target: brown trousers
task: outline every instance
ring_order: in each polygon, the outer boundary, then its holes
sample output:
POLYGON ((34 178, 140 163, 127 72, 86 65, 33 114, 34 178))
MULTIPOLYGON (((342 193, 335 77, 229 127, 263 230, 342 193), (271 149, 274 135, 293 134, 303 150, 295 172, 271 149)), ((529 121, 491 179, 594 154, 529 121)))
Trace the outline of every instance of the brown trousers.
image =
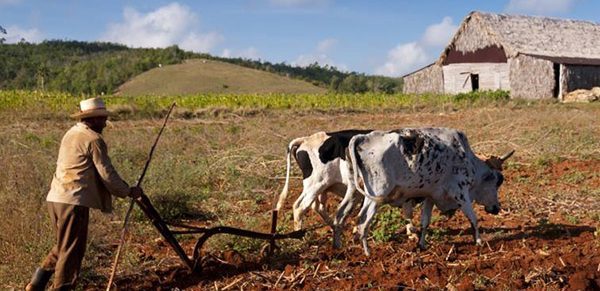
POLYGON ((74 288, 79 275, 82 261, 85 253, 87 240, 89 217, 89 208, 83 206, 66 204, 53 202, 47 202, 51 221, 56 233, 56 243, 42 263, 41 267, 50 270, 54 270, 54 275, 53 288, 58 288, 69 285, 74 288))

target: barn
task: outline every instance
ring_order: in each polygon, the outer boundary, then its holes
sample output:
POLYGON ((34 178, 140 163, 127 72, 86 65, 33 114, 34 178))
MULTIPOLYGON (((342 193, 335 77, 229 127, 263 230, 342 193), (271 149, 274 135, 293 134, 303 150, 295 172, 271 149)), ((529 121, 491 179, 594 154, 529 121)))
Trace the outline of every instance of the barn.
POLYGON ((579 89, 590 89, 595 86, 600 86, 600 25, 593 22, 552 18, 485 13, 476 11, 469 14, 461 24, 457 32, 436 62, 403 77, 405 93, 438 93, 453 94, 478 90, 506 90, 511 92, 511 97, 529 99, 562 98, 566 93, 579 89))

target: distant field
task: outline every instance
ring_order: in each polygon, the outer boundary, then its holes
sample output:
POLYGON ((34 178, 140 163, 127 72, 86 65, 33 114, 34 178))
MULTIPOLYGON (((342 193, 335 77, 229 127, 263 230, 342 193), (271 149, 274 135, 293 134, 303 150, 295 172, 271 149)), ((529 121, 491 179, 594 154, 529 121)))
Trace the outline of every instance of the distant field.
POLYGON ((308 82, 284 77, 279 75, 222 62, 210 60, 194 59, 181 64, 165 66, 147 71, 137 76, 120 86, 117 94, 129 96, 150 95, 178 95, 208 93, 250 94, 259 93, 292 93, 296 94, 309 93, 325 93, 326 89, 315 86, 308 82))
MULTIPOLYGON (((111 109, 114 113, 113 118, 144 118, 161 116, 169 105, 175 102, 177 106, 174 115, 185 118, 192 118, 233 112, 237 114, 254 114, 259 111, 281 110, 316 111, 385 111, 396 110, 409 111, 456 110, 462 108, 485 105, 502 104, 506 103, 506 95, 495 92, 481 92, 476 94, 461 96, 439 95, 334 94, 194 94, 170 96, 104 96, 111 109)), ((17 90, 9 91, 0 91, 0 121, 8 121, 32 119, 54 119, 59 120, 68 119, 70 114, 77 110, 79 101, 90 96, 76 96, 67 93, 17 90)), ((515 100, 512 104, 527 104, 529 101, 515 100)))
MULTIPOLYGON (((374 257, 364 258, 360 246, 351 241, 352 223, 345 231, 344 250, 330 250, 331 235, 326 228, 311 232, 304 240, 281 242, 282 254, 268 261, 256 257, 263 242, 226 236, 212 237, 206 248, 209 267, 202 275, 187 275, 179 260, 139 211, 135 210, 131 237, 118 272, 117 282, 122 289, 168 289, 203 290, 231 286, 235 289, 260 289, 283 288, 330 289, 332 285, 345 289, 410 287, 436 289, 454 287, 461 289, 579 289, 600 264, 600 104, 564 104, 541 102, 499 100, 483 97, 466 101, 449 96, 359 95, 227 95, 208 94, 176 97, 107 97, 108 107, 117 113, 104 133, 113 162, 125 179, 132 183, 140 173, 167 106, 175 100, 180 106, 166 129, 144 183, 145 191, 166 220, 202 226, 227 225, 268 232, 273 197, 282 189, 285 170, 285 147, 292 138, 323 130, 330 131, 351 128, 371 128, 388 129, 411 126, 447 126, 465 131, 475 151, 492 155, 516 148, 515 156, 509 160, 500 196, 504 212, 499 217, 486 214, 477 206, 483 239, 490 243, 483 247, 472 246, 468 222, 461 213, 447 219, 435 211, 428 251, 416 252, 414 243, 401 234, 400 212, 385 206, 377 217, 371 241, 374 257)), ((44 202, 54 168, 61 136, 74 123, 68 117, 76 108, 79 97, 65 94, 16 91, 0 92, 0 220, 0 289, 22 288, 50 246, 53 239, 44 202)), ((84 288, 105 289, 127 202, 119 199, 113 216, 92 212, 88 254, 83 265, 82 284, 84 288)), ((294 165, 291 192, 279 224, 281 232, 291 229, 291 204, 301 190, 300 170, 294 165)), ((196 240, 184 235, 181 240, 188 252, 196 240)), ((314 212, 309 211, 307 225, 321 223, 314 212)), ((331 199, 329 211, 334 211, 337 199, 331 199)))

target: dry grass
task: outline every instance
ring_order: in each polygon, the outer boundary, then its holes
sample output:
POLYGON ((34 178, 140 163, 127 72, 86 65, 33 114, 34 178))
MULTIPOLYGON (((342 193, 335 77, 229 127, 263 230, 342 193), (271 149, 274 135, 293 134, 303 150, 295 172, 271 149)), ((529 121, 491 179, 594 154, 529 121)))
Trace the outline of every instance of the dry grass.
POLYGON ((235 65, 212 60, 190 60, 182 64, 172 65, 153 69, 138 76, 120 86, 118 94, 127 96, 150 95, 176 95, 206 93, 244 94, 253 93, 325 93, 326 89, 315 86, 308 82, 288 78, 263 71, 242 67, 235 65))
MULTIPOLYGON (((386 129, 414 126, 441 126, 458 128, 465 131, 475 151, 497 154, 512 148, 518 151, 508 166, 539 165, 559 159, 587 160, 600 158, 600 125, 598 119, 600 108, 597 104, 572 105, 510 102, 499 108, 485 104, 456 110, 451 106, 405 108, 401 110, 326 111, 262 110, 246 116, 236 114, 204 115, 200 118, 172 120, 162 138, 145 181, 144 188, 156 205, 161 213, 169 219, 195 218, 209 225, 229 225, 266 231, 270 215, 266 210, 283 184, 285 146, 292 138, 322 130, 330 131, 349 128, 371 128, 386 129)), ((0 234, 0 287, 16 287, 24 284, 51 244, 53 235, 49 227, 44 200, 52 175, 61 136, 74 123, 66 119, 34 119, 20 120, 16 117, 12 123, 3 125, 0 135, 0 195, 2 230, 0 234)), ((160 124, 160 119, 117 120, 104 132, 114 164, 126 180, 133 183, 140 172, 149 149, 160 124)), ((126 203, 120 200, 112 217, 93 211, 88 254, 84 263, 84 280, 103 283, 108 273, 126 203)), ((121 267, 122 273, 138 272, 141 264, 154 265, 165 258, 158 258, 149 262, 140 261, 138 253, 144 246, 134 245, 127 248, 128 255, 121 267)), ((159 236, 137 212, 134 235, 143 235, 147 246, 159 236)), ((252 251, 258 247, 254 242, 242 241, 224 237, 211 242, 213 247, 230 246, 239 250, 252 251)), ((290 227, 290 217, 287 213, 280 225, 290 227)), ((300 187, 300 179, 293 179, 293 189, 300 187)), ((41 114, 51 114, 41 109, 41 114)))

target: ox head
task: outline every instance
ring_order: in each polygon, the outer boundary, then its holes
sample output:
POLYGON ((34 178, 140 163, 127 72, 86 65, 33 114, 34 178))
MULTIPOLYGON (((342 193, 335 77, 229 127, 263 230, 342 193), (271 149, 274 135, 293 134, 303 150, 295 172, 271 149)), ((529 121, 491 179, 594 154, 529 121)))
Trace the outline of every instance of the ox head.
POLYGON ((502 174, 502 165, 514 152, 514 150, 508 152, 500 157, 492 156, 483 160, 486 166, 482 168, 482 172, 478 175, 479 179, 474 190, 475 194, 475 201, 485 206, 486 212, 493 214, 498 214, 500 210, 500 204, 498 198, 498 190, 504 181, 504 177, 502 174))

